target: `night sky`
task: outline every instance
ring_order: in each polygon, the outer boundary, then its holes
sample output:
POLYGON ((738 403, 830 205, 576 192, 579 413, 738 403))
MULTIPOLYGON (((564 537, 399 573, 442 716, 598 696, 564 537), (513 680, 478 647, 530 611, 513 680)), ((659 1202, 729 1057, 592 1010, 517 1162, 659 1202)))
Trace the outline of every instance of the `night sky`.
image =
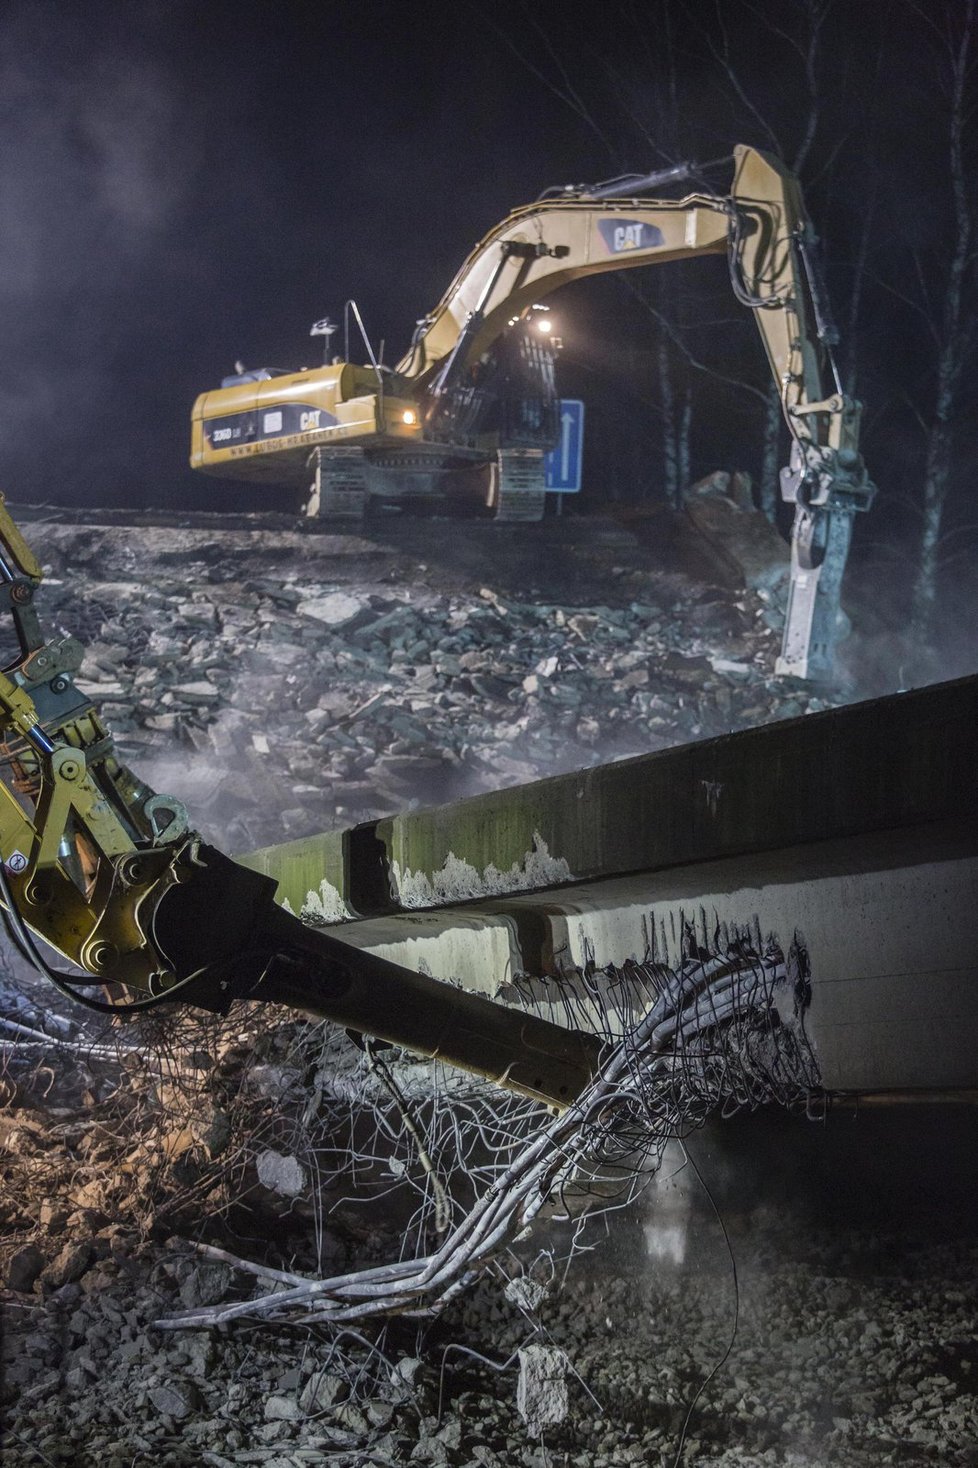
POLYGON ((3 118, 0 288, 6 327, 0 424, 0 476, 12 498, 67 502, 167 503, 175 496, 215 492, 187 469, 189 407, 198 392, 217 384, 235 360, 291 366, 318 360, 308 325, 355 296, 375 340, 386 336, 389 360, 406 348, 415 318, 434 304, 467 249, 497 218, 553 180, 608 168, 558 100, 539 88, 473 9, 439 4, 185 3, 48 4, 14 0, 3 7, 0 33, 3 118))
MULTIPOLYGON (((192 475, 187 466, 190 405, 235 364, 295 367, 321 359, 308 326, 355 297, 374 339, 394 362, 472 244, 505 213, 550 185, 723 155, 739 140, 778 151, 799 169, 819 229, 847 367, 868 404, 864 449, 891 507, 874 528, 911 546, 935 382, 935 350, 954 228, 948 169, 947 63, 967 0, 848 5, 817 0, 617 1, 575 16, 567 5, 516 3, 356 3, 7 0, 0 13, 0 284, 5 332, 0 399, 0 483, 13 501, 171 505, 242 503, 255 492, 192 475)), ((589 402, 588 500, 655 497, 660 481, 662 398, 654 367, 659 328, 618 276, 571 286, 557 303, 566 348, 562 389, 589 402)), ((752 321, 730 297, 722 261, 698 261, 646 291, 675 322, 690 355, 749 387, 730 389, 674 353, 673 380, 693 394, 693 471, 755 466, 764 366, 752 321)), ((960 477, 948 524, 967 522, 975 463, 974 390, 965 389, 956 408, 960 477)), ((975 162, 974 119, 964 140, 969 165, 975 162)), ((724 191, 732 174, 721 167, 708 181, 724 191)), ((973 260, 964 288, 974 320, 973 260)))

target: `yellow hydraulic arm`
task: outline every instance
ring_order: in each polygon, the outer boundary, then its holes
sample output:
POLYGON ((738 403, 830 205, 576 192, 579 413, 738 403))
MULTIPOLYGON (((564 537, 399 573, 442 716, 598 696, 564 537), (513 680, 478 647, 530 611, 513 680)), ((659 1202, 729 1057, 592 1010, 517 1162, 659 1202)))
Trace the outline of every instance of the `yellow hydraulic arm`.
POLYGON ((804 677, 830 674, 834 646, 841 629, 839 592, 850 541, 853 513, 870 508, 875 493, 858 450, 860 405, 842 391, 830 351, 836 340, 814 261, 815 237, 795 178, 778 159, 743 145, 734 149, 735 175, 729 196, 694 194, 679 200, 649 200, 584 189, 515 210, 474 248, 432 314, 420 323, 410 352, 398 365, 398 374, 435 400, 451 391, 515 316, 558 287, 590 275, 714 253, 727 255, 733 293, 754 313, 792 439, 791 462, 782 475, 782 494, 797 507, 792 537, 791 588, 779 672, 804 677))

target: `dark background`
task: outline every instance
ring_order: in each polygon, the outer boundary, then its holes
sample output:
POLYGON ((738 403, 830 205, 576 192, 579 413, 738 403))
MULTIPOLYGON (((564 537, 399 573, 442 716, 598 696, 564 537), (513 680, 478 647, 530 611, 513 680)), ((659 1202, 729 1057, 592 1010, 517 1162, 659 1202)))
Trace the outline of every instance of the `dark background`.
MULTIPOLYGON (((66 504, 257 507, 268 493, 192 475, 186 465, 192 400, 241 360, 290 367, 319 360, 308 326, 353 296, 390 362, 404 351, 415 319, 435 303, 470 246, 508 210, 551 185, 727 154, 737 140, 778 151, 799 171, 821 237, 847 381, 867 404, 863 448, 881 493, 876 511, 858 525, 857 549, 909 587, 919 560, 928 449, 938 417, 954 443, 938 519, 940 584, 947 611, 973 569, 975 237, 964 251, 958 317, 948 320, 951 259, 975 207, 975 37, 970 37, 961 148, 971 192, 956 214, 950 148, 954 61, 973 29, 970 0, 838 4, 819 0, 620 0, 573 14, 567 5, 499 3, 223 3, 8 0, 0 15, 0 293, 5 324, 0 395, 0 483, 12 500, 66 504), (941 353, 950 335, 959 360, 953 402, 938 402, 941 353)), ((723 261, 709 259, 575 284, 556 302, 565 347, 561 389, 589 404, 584 510, 665 493, 664 432, 689 403, 690 476, 743 466, 759 478, 766 370, 753 323, 730 295, 723 261)), ((701 179, 724 192, 732 172, 723 164, 701 179)))

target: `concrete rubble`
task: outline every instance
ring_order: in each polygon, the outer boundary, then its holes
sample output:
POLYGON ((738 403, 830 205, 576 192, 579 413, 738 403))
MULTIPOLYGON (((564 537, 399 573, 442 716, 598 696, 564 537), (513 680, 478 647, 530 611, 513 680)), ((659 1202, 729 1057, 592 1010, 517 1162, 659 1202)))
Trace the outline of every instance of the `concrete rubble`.
POLYGON ((753 504, 749 475, 718 471, 693 484, 684 495, 684 512, 702 542, 704 550, 714 564, 716 579, 734 587, 745 585, 753 591, 779 598, 786 595, 790 569, 789 549, 776 529, 753 504))
MULTIPOLYGON (((434 1464, 458 1468, 663 1468, 674 1463, 687 1405, 726 1349, 732 1314, 731 1262, 706 1204, 670 1253, 652 1249, 654 1222, 617 1215, 608 1247, 566 1262, 574 1220, 554 1221, 548 1250, 506 1286, 483 1284, 432 1325, 397 1320, 380 1336, 346 1341, 354 1369, 317 1330, 159 1332, 154 1319, 265 1288, 217 1260, 197 1258, 172 1237, 207 1236, 247 1255, 263 1246, 273 1267, 332 1273, 399 1257, 397 1219, 363 1220, 349 1204, 311 1220, 301 1207, 310 1184, 280 1119, 316 1083, 278 1039, 285 1022, 263 1018, 256 1036, 194 1030, 181 1042, 86 1029, 49 994, 0 983, 0 1190, 4 1464, 91 1468, 220 1468, 434 1464), (260 1126, 245 1157, 230 1118, 231 1077, 260 1126), (180 1052, 206 1087, 180 1114, 180 1052), (238 1200, 231 1208, 219 1179, 230 1178, 238 1200)), ((141 532, 54 525, 27 528, 50 572, 41 615, 87 642, 82 682, 104 706, 126 758, 157 787, 186 800, 204 830, 235 850, 823 707, 830 693, 774 682, 779 623, 777 576, 732 586, 730 568, 714 582, 611 523, 496 529, 430 523, 366 539, 183 530, 141 532)), ((875 1222, 839 1227, 757 1197, 725 1218, 740 1277, 740 1332, 691 1418, 682 1462, 706 1468, 877 1468, 884 1464, 978 1468, 978 1250, 972 1230, 949 1238, 875 1222)))
MULTIPOLYGON (((387 1376, 339 1369, 326 1336, 246 1331, 159 1333, 149 1322, 179 1299, 200 1297, 196 1276, 202 1267, 154 1239, 92 1216, 83 1272, 65 1285, 6 1276, 3 1396, 7 1463, 28 1468, 35 1448, 59 1468, 129 1468, 136 1454, 173 1468, 202 1464, 436 1464, 459 1468, 529 1468, 568 1463, 583 1468, 673 1464, 687 1402, 726 1349, 733 1302, 729 1259, 704 1201, 700 1215, 687 1218, 686 1259, 668 1264, 650 1255, 639 1228, 620 1230, 614 1250, 577 1257, 563 1290, 548 1292, 533 1317, 546 1343, 528 1342, 525 1311, 483 1286, 427 1333, 395 1326, 380 1343, 393 1364, 387 1376), (444 1350, 455 1343, 479 1353, 475 1360, 444 1350)), ((740 1326, 734 1348, 691 1420, 684 1461, 719 1468, 877 1468, 886 1464, 975 1468, 978 1437, 978 1251, 974 1243, 863 1227, 785 1227, 788 1211, 758 1206, 726 1215, 739 1274, 740 1326)), ((38 1251, 56 1259, 66 1223, 39 1233, 38 1251)), ((61 1158, 66 1183, 77 1166, 78 1132, 61 1158)), ((46 1157, 53 1164, 63 1142, 50 1137, 46 1157)), ((221 1297, 235 1287, 225 1271, 221 1297)), ((356 1258, 372 1257, 361 1242, 356 1258)))
POLYGON ((563 1351, 550 1346, 530 1345, 518 1351, 519 1369, 516 1404, 530 1437, 542 1436, 544 1430, 560 1423, 566 1418, 568 1409, 567 1359, 563 1351))
POLYGON ((259 1154, 256 1160, 256 1165, 259 1182, 265 1187, 284 1197, 294 1197, 304 1192, 307 1182, 305 1172, 299 1161, 294 1157, 281 1154, 270 1149, 266 1149, 259 1154))
POLYGON ((225 842, 241 850, 525 780, 826 707, 824 690, 787 687, 772 677, 782 619, 777 586, 785 550, 779 539, 768 584, 731 592, 727 573, 711 586, 675 570, 672 557, 615 527, 600 532, 521 527, 522 560, 494 527, 467 526, 439 547, 430 530, 406 548, 362 541, 338 553, 312 537, 149 531, 49 527, 42 551, 52 569, 43 604, 88 646, 81 684, 106 709, 124 754, 161 789, 169 783, 225 842), (458 568, 450 550, 461 534, 483 549, 482 566, 458 568))

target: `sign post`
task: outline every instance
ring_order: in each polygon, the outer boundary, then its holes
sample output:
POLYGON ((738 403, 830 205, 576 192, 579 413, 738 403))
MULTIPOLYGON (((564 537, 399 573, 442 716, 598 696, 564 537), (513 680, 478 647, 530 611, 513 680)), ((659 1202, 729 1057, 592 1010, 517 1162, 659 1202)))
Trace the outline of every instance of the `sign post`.
POLYGON ((579 492, 581 488, 582 460, 584 424, 584 403, 579 400, 562 400, 559 404, 559 434, 557 445, 544 456, 546 490, 562 494, 579 492))

